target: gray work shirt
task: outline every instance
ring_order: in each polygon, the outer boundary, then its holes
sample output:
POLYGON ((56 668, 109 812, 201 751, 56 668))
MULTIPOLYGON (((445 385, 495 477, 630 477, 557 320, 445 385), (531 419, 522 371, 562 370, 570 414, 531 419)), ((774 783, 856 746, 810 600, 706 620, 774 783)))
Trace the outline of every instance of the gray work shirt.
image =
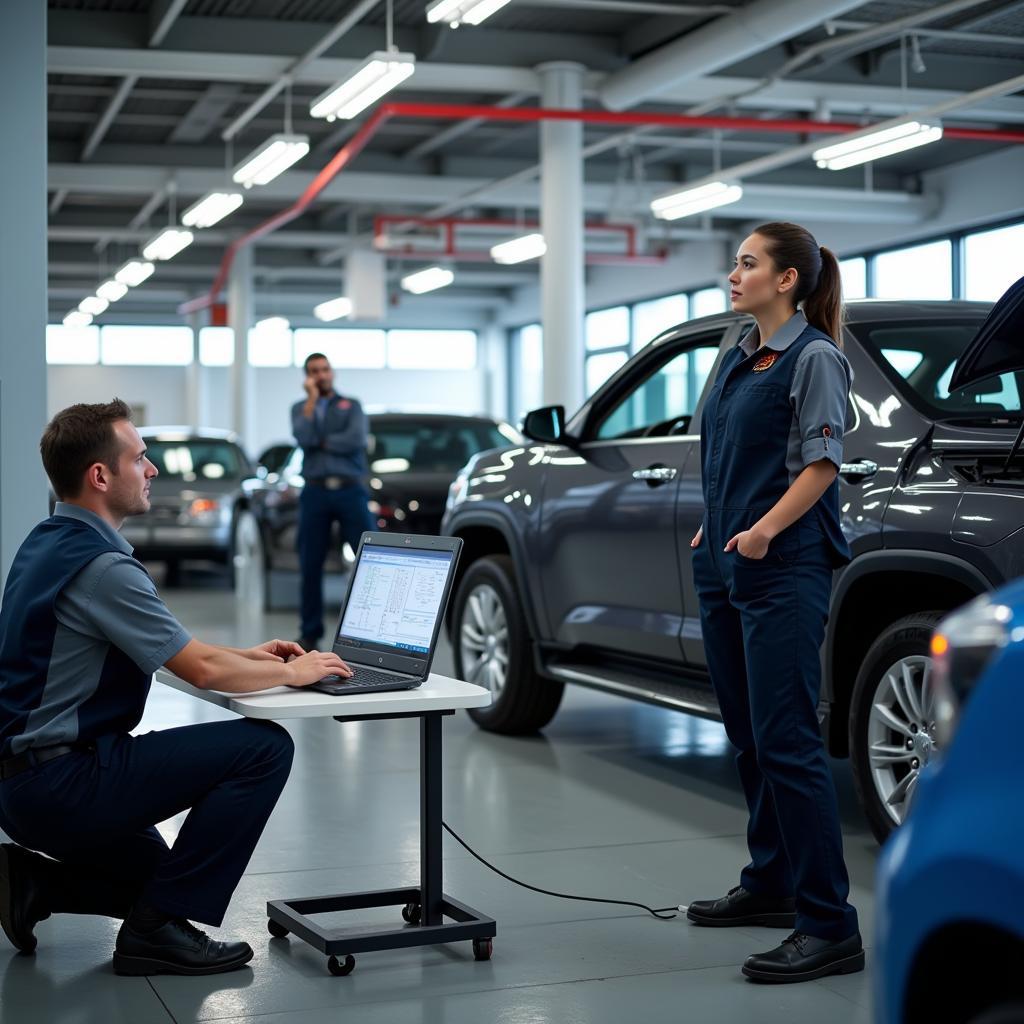
MULTIPOLYGON (((843 441, 849 394, 853 379, 853 371, 847 359, 837 345, 823 339, 815 339, 808 343, 799 355, 794 370, 790 392, 790 402, 793 412, 787 443, 786 464, 791 484, 808 465, 826 458, 840 468, 843 460, 843 441)), ((804 312, 798 310, 768 341, 764 347, 780 352, 792 345, 808 326, 804 312)), ((739 343, 745 356, 751 356, 761 344, 757 325, 739 343)))
POLYGON ((53 515, 76 519, 96 529, 117 551, 101 553, 78 572, 59 594, 54 606, 57 627, 40 705, 30 714, 24 733, 13 741, 15 753, 27 748, 74 742, 78 739, 77 709, 96 693, 104 662, 112 644, 121 650, 146 673, 152 673, 183 649, 192 638, 158 596, 154 582, 140 563, 133 558, 133 548, 110 524, 89 510, 70 503, 57 502, 53 515))
POLYGON ((308 480, 315 480, 330 476, 339 476, 358 481, 368 474, 367 450, 368 432, 368 418, 357 400, 332 392, 327 398, 318 400, 313 417, 307 419, 304 414, 304 400, 292 405, 291 415, 293 435, 304 453, 303 476, 308 480))

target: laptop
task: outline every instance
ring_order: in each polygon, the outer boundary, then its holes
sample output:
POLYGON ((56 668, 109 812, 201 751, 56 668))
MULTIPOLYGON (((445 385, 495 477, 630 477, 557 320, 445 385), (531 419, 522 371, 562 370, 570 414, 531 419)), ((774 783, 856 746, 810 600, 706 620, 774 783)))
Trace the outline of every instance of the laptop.
POLYGON ((334 695, 403 690, 419 687, 428 677, 462 545, 460 538, 366 532, 361 537, 333 644, 333 651, 354 670, 351 678, 330 675, 307 688, 334 695))

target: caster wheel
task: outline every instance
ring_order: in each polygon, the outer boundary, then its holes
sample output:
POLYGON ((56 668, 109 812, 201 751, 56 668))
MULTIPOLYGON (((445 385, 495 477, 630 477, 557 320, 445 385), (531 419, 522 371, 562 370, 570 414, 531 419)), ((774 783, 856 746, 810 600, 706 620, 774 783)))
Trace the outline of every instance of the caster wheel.
POLYGON ((491 938, 479 938, 473 940, 473 947, 474 959, 477 961, 489 961, 492 955, 493 943, 491 938))
POLYGON ((405 921, 410 924, 419 924, 422 919, 422 905, 415 903, 407 903, 402 910, 402 916, 405 921))
POLYGON ((276 938, 285 938, 290 934, 289 929, 274 920, 269 919, 267 925, 270 935, 276 938))
POLYGON ((346 976, 354 970, 355 964, 355 959, 351 954, 347 954, 341 962, 336 956, 331 956, 327 962, 328 972, 335 976, 346 976))

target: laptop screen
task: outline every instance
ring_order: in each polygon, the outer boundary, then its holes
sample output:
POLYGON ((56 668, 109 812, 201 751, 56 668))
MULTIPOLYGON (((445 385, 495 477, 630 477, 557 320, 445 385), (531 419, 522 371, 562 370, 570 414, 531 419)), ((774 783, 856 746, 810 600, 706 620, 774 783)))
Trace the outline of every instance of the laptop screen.
POLYGON ((363 546, 338 633, 338 640, 366 641, 417 654, 428 654, 438 617, 441 613, 449 573, 454 553, 450 551, 433 551, 363 546))

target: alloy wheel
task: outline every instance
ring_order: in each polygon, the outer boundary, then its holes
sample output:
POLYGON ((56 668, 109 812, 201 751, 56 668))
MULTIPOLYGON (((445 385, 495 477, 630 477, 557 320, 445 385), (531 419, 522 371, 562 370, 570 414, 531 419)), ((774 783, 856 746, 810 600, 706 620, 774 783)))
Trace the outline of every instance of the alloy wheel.
POLYGON ((509 659, 509 638, 506 612, 498 592, 489 583, 480 583, 467 595, 460 627, 459 639, 462 668, 468 682, 488 688, 496 700, 505 688, 509 659))

